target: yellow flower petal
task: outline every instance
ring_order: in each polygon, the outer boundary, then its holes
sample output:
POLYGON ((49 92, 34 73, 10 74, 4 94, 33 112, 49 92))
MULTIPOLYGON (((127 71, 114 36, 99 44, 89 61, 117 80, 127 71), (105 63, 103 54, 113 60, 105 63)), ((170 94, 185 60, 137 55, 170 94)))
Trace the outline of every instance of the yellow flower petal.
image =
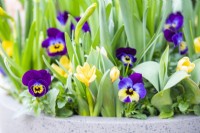
POLYGON ((89 83, 93 82, 96 78, 96 67, 94 66, 91 68, 89 64, 86 62, 85 62, 83 66, 77 66, 75 76, 78 80, 82 82, 87 86, 89 86, 89 83))
POLYGON ((187 57, 182 57, 184 58, 180 59, 177 65, 177 71, 178 71, 182 70, 187 72, 188 73, 193 72, 191 71, 195 68, 195 64, 190 62, 189 58, 187 57))
POLYGON ((195 37, 194 42, 195 52, 198 53, 200 53, 200 37, 196 38, 195 37))
POLYGON ((113 83, 117 78, 118 80, 120 73, 120 72, 116 66, 115 66, 111 69, 110 73, 110 77, 113 83))
POLYGON ((3 41, 2 44, 3 49, 4 49, 8 56, 12 56, 13 54, 13 42, 11 41, 3 41))

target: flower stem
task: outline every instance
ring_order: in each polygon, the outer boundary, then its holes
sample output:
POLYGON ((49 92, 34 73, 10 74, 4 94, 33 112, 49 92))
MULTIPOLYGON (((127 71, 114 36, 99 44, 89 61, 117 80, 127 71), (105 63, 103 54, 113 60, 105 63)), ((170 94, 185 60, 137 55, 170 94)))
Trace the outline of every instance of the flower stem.
POLYGON ((87 87, 86 90, 86 94, 89 107, 90 115, 91 116, 92 116, 94 108, 94 105, 92 95, 89 89, 89 87, 87 87))
POLYGON ((8 93, 10 93, 10 91, 3 86, 0 85, 0 89, 2 89, 8 93))
POLYGON ((129 65, 129 63, 126 68, 125 75, 126 77, 128 75, 129 65))

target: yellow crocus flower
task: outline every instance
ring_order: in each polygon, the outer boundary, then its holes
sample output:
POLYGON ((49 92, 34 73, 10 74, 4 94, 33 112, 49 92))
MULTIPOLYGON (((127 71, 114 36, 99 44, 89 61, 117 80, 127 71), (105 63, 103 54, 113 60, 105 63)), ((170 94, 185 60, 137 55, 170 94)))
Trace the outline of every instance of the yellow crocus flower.
MULTIPOLYGON (((69 73, 73 72, 72 71, 72 65, 70 61, 67 56, 63 56, 59 59, 61 60, 59 61, 62 66, 67 70, 68 70, 69 73)), ((52 67, 57 73, 66 78, 68 77, 68 75, 62 68, 55 64, 50 65, 52 66, 52 67)))
POLYGON ((75 77, 80 81, 84 83, 88 88, 90 86, 88 85, 96 79, 96 67, 94 66, 90 67, 90 66, 86 61, 83 66, 81 66, 79 65, 76 69, 75 77))
POLYGON ((11 41, 3 41, 2 44, 3 49, 4 49, 7 54, 7 55, 11 57, 13 54, 13 42, 11 41))
POLYGON ((110 73, 110 77, 113 83, 117 78, 118 80, 120 73, 120 72, 116 66, 115 66, 111 69, 110 73))
POLYGON ((200 37, 198 37, 194 39, 194 43, 195 51, 196 53, 200 53, 200 37))
POLYGON ((184 57, 178 61, 177 67, 177 71, 178 71, 182 70, 187 72, 188 73, 192 72, 195 67, 195 64, 190 62, 189 58, 188 57, 184 57))
POLYGON ((0 16, 4 16, 5 14, 5 12, 1 6, 0 8, 0 16))

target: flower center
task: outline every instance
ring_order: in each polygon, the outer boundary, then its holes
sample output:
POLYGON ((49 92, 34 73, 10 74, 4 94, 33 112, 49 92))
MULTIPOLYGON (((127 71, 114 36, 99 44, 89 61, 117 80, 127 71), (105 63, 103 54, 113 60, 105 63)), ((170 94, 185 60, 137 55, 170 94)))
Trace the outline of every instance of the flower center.
POLYGON ((126 91, 126 94, 129 95, 133 95, 133 91, 134 93, 133 88, 129 87, 128 87, 126 91))
POLYGON ((60 43, 56 43, 49 46, 49 52, 52 53, 62 52, 64 49, 64 44, 63 44, 59 42, 60 43))
POLYGON ((32 87, 34 88, 32 88, 34 93, 36 94, 40 94, 45 90, 45 86, 44 86, 40 84, 39 85, 37 84, 32 87))

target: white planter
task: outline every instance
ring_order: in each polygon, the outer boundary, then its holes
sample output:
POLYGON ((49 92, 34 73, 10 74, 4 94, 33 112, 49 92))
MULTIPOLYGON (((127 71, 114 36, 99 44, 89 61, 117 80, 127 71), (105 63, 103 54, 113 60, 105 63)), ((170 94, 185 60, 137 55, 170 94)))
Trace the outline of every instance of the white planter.
POLYGON ((42 115, 38 117, 31 116, 27 115, 23 115, 15 119, 14 116, 21 106, 20 104, 19 104, 10 97, 5 94, 0 92, 0 133, 95 133, 112 133, 110 132, 119 133, 149 133, 200 133, 200 117, 194 116, 177 116, 171 119, 160 119, 156 117, 151 117, 146 120, 131 119, 125 118, 111 118, 91 117, 87 117, 75 116, 68 118, 56 118, 44 116, 42 115))

